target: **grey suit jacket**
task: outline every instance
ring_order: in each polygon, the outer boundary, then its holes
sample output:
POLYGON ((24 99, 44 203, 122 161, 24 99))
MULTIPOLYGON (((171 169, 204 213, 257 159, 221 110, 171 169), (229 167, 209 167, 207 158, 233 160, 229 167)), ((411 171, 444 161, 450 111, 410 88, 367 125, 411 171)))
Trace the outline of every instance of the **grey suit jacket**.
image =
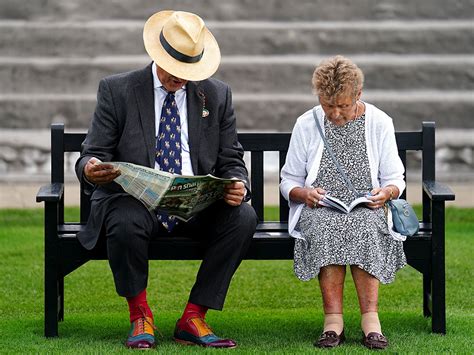
MULTIPOLYGON (((143 69, 104 78, 100 82, 97 97, 97 106, 86 138, 82 145, 82 152, 76 163, 76 174, 91 195, 91 214, 85 230, 78 234, 78 238, 86 249, 93 249, 99 236, 108 207, 113 200, 124 193, 118 184, 114 183, 101 186, 92 186, 84 178, 84 166, 91 157, 96 157, 102 161, 124 161, 154 168, 156 147, 153 79, 150 65, 143 69)), ((243 149, 237 139, 236 120, 233 108, 230 88, 224 83, 215 79, 209 79, 199 82, 188 82, 186 87, 187 95, 188 131, 191 161, 194 173, 198 175, 212 174, 219 177, 236 177, 245 181, 246 188, 250 192, 248 182, 248 173, 243 160, 243 149), (208 117, 201 117, 204 106, 209 112, 208 117)))

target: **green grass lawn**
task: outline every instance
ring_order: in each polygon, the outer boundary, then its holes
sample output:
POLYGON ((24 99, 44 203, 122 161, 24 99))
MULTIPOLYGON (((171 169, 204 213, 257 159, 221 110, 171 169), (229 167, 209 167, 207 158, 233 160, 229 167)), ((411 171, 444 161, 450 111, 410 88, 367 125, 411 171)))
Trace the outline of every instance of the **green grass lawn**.
MULTIPOLYGON (((43 338, 43 217, 41 209, 26 210, 0 210, 0 353, 98 353, 119 352, 130 353, 122 344, 128 329, 128 315, 126 302, 115 294, 110 270, 106 261, 90 262, 67 277, 65 281, 65 321, 59 324, 60 338, 48 339, 43 338)), ((276 352, 290 354, 320 351, 311 345, 321 332, 323 319, 320 292, 316 281, 300 282, 293 274, 292 261, 244 261, 234 277, 223 312, 209 311, 207 319, 218 335, 236 339, 240 346, 231 353, 257 353, 276 352)), ((472 353, 474 348, 474 303, 472 295, 474 242, 474 209, 447 208, 446 268, 447 290, 447 336, 430 334, 430 320, 422 317, 421 276, 409 266, 401 270, 393 284, 380 287, 380 316, 384 332, 391 343, 388 352, 404 353, 408 352, 429 353, 447 352, 460 353, 472 353)), ((149 302, 155 314, 156 323, 163 335, 157 350, 161 353, 217 352, 211 350, 174 344, 171 338, 175 322, 184 306, 199 263, 194 261, 151 261, 148 290, 149 302)), ((352 279, 348 276, 345 294, 345 325, 347 342, 332 353, 358 353, 367 352, 360 343, 361 334, 358 305, 352 279)), ((70 221, 77 215, 77 209, 66 209, 70 221)), ((267 216, 275 213, 275 209, 267 209, 267 216)))

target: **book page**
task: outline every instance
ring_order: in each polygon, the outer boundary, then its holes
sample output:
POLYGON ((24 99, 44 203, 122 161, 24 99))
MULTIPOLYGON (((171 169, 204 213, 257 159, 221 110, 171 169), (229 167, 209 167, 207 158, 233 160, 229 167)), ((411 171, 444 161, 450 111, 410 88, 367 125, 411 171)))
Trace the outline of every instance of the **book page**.
POLYGON ((320 202, 323 206, 329 207, 335 209, 336 209, 342 212, 347 213, 349 212, 348 207, 344 202, 333 196, 326 194, 320 202))
POLYGON ((326 194, 322 200, 320 202, 321 205, 335 209, 345 213, 349 213, 353 208, 362 203, 372 202, 365 197, 365 196, 357 198, 358 199, 353 200, 349 206, 339 199, 333 196, 326 194))
POLYGON ((352 201, 348 208, 349 212, 350 211, 355 207, 360 204, 365 203, 371 202, 372 201, 368 199, 364 196, 362 196, 352 201))

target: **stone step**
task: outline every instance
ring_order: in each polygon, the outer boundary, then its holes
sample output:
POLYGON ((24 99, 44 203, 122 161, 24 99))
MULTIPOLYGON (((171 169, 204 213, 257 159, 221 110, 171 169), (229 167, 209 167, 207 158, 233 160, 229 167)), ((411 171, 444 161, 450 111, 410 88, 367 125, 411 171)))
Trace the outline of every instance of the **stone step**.
MULTIPOLYGON (((474 91, 418 91, 368 91, 364 92, 362 99, 375 104, 393 117, 396 129, 418 129, 422 121, 436 121, 439 128, 461 128, 470 129, 474 128, 474 121, 471 116, 474 111, 474 91)), ((2 128, 43 129, 48 127, 53 122, 65 122, 69 128, 78 128, 83 129, 87 127, 95 106, 95 95, 41 94, 16 94, 14 95, 0 95, 0 114, 2 128)), ((260 94, 234 93, 234 104, 238 120, 238 129, 285 131, 290 131, 297 117, 312 107, 317 102, 313 95, 295 94, 260 94)))
MULTIPOLYGON (((63 58, 0 58, 0 94, 28 93, 95 94, 100 79, 110 74, 128 71, 145 66, 151 60, 146 56, 129 57, 63 58)), ((412 90, 416 89, 459 90, 474 90, 474 55, 452 55, 436 56, 432 55, 416 56, 375 55, 367 56, 354 55, 350 57, 360 65, 366 76, 365 87, 370 90, 412 90)), ((311 93, 311 78, 315 65, 324 58, 320 56, 228 56, 222 58, 222 63, 215 77, 230 84, 234 92, 261 93, 281 92, 300 93, 311 93)))
POLYGON ((144 20, 154 13, 163 9, 171 9, 195 12, 207 20, 231 21, 236 20, 277 20, 314 21, 329 20, 348 21, 362 19, 420 19, 473 18, 474 4, 471 0, 452 0, 448 1, 438 0, 423 1, 403 0, 364 0, 355 2, 341 1, 311 0, 299 0, 295 2, 283 0, 204 0, 200 1, 188 0, 133 0, 126 1, 116 0, 99 1, 95 0, 61 0, 33 1, 1 0, 0 5, 0 19, 38 20, 47 21, 55 20, 59 18, 66 20, 113 19, 133 19, 144 20))
MULTIPOLYGON (((474 54, 474 29, 473 20, 456 20, 442 21, 375 21, 341 22, 213 22, 209 24, 219 43, 223 55, 305 55, 385 53, 400 54, 474 54)), ((16 57, 37 56, 86 57, 127 55, 145 55, 142 37, 143 21, 46 22, 4 21, 0 25, 0 57, 16 57)))
MULTIPOLYGON (((365 90, 459 90, 474 90, 474 55, 350 55, 351 59, 360 66, 365 76, 365 90)), ((310 93, 312 89, 311 80, 314 69, 326 56, 236 56, 234 57, 224 57, 222 65, 215 77, 229 83, 235 92, 275 92, 310 93)))

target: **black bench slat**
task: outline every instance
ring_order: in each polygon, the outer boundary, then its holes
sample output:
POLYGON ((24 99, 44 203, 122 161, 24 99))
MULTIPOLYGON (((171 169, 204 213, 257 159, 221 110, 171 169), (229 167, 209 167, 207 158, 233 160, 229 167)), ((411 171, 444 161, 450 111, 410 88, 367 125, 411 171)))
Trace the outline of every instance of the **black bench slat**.
POLYGON ((269 133, 265 134, 259 133, 240 133, 238 136, 239 140, 245 151, 287 151, 290 139, 290 133, 269 133))
MULTIPOLYGON (((251 249, 244 259, 266 259, 270 260, 283 259, 289 259, 293 258, 293 253, 294 239, 290 237, 287 231, 287 223, 271 222, 266 222, 258 225, 257 229, 251 249)), ((198 260, 202 258, 204 252, 200 248, 200 243, 190 237, 158 237, 152 239, 149 252, 151 259, 168 260, 198 260)), ((408 238, 404 245, 405 253, 410 264, 419 260, 430 260, 431 233, 423 230, 427 228, 422 226, 418 235, 408 238)), ((100 259, 107 259, 106 248, 97 248, 93 251, 87 251, 80 246, 75 237, 76 234, 85 227, 83 224, 65 224, 57 231, 60 237, 60 241, 66 243, 65 251, 70 247, 73 240, 72 249, 81 248, 83 252, 79 260, 85 259, 87 255, 91 260, 100 259)), ((73 255, 75 253, 71 252, 69 254, 73 255)))
POLYGON ((81 145, 85 138, 85 134, 83 133, 69 133, 67 137, 64 142, 64 152, 78 152, 80 149, 81 145))
MULTIPOLYGON (((239 140, 245 151, 279 151, 286 152, 291 135, 290 133, 238 133, 239 140)), ((81 145, 86 136, 86 133, 79 133, 64 133, 64 141, 62 149, 65 152, 79 152, 81 148, 81 145)), ((402 133, 402 140, 406 139, 405 133, 413 133, 411 132, 397 132, 397 141, 399 133, 402 133)))
MULTIPOLYGON (((257 238, 259 233, 280 233, 284 235, 288 236, 287 228, 288 224, 287 223, 271 222, 266 222, 258 224, 255 238, 257 238)), ((84 224, 68 224, 62 225, 58 229, 58 236, 73 236, 74 238, 77 233, 85 227, 84 224)), ((426 228, 426 224, 420 223, 420 230, 418 234, 414 236, 407 238, 410 239, 423 238, 427 238, 431 236, 431 230, 426 228)), ((159 237, 162 238, 168 238, 166 237, 159 237)))
MULTIPOLYGON (((257 232, 276 232, 287 231, 288 223, 272 222, 265 222, 257 224, 257 232)), ((57 231, 58 229, 58 234, 76 234, 86 226, 84 224, 76 223, 64 223, 66 224, 59 225, 57 231)))
POLYGON ((400 131, 395 133, 397 145, 399 149, 405 150, 415 150, 415 151, 423 149, 423 131, 409 132, 400 131))
MULTIPOLYGON (((260 168, 264 163, 264 158, 263 151, 257 151, 252 153, 251 158, 251 173, 250 180, 253 192, 254 188, 256 191, 263 192, 264 179, 263 172, 260 168)), ((257 215, 259 221, 264 221, 264 197, 263 193, 257 193, 252 195, 251 203, 257 215)))
MULTIPOLYGON (((285 222, 287 222, 289 217, 289 208, 288 203, 285 199, 280 193, 279 195, 279 207, 280 205, 279 215, 280 221, 285 222)), ((287 152, 286 150, 284 151, 280 151, 279 154, 279 170, 280 172, 283 167, 286 160, 287 152)))

